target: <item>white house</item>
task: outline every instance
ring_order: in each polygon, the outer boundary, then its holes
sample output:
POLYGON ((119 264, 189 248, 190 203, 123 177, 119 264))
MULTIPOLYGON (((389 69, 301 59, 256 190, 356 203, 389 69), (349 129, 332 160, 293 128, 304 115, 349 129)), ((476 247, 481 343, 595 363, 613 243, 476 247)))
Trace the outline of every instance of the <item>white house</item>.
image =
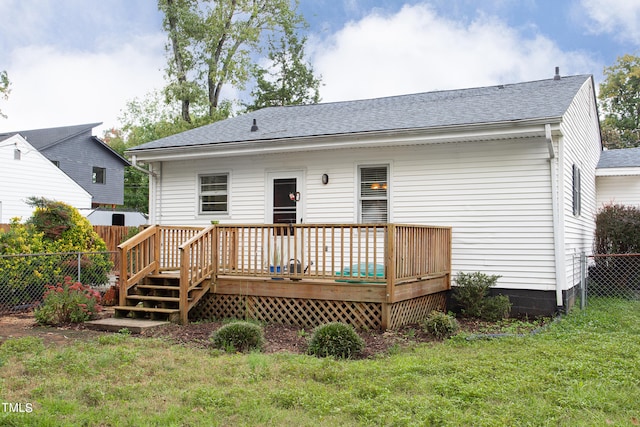
POLYGON ((501 275, 496 291, 509 295, 517 313, 548 314, 572 304, 579 278, 574 260, 581 251, 591 251, 596 207, 595 169, 602 149, 593 78, 587 75, 561 77, 557 73, 553 79, 470 89, 443 91, 347 102, 266 108, 139 146, 128 152, 134 161, 148 163, 154 175, 150 181, 150 223, 168 225, 206 225, 213 221, 228 224, 299 222, 310 223, 359 223, 384 222, 451 226, 453 231, 452 264, 453 272, 480 272, 501 275))
POLYGON ((32 215, 33 208, 26 203, 27 198, 34 196, 46 198, 63 202, 77 208, 90 208, 92 199, 91 195, 87 192, 18 134, 15 134, 0 140, 0 223, 9 223, 12 218, 17 217, 25 220, 32 215))
POLYGON ((640 206, 640 148, 631 148, 627 149, 606 150, 602 152, 596 171, 597 203, 597 207, 600 208, 604 205, 613 203, 614 204, 640 206))

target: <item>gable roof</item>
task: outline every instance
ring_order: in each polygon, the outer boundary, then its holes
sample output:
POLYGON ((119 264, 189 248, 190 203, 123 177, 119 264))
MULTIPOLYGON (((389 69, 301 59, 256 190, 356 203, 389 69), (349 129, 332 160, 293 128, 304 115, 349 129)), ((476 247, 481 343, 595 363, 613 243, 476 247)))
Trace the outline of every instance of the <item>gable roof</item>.
POLYGON ((599 163, 597 166, 598 169, 615 168, 621 168, 640 167, 640 147, 636 148, 621 149, 605 150, 601 152, 599 163))
POLYGON ((238 142, 252 142, 335 135, 346 135, 367 132, 381 132, 399 130, 439 128, 450 126, 497 123, 541 119, 559 120, 566 111, 578 91, 592 75, 578 75, 537 81, 467 89, 430 92, 373 99, 308 105, 266 108, 214 123, 144 144, 129 150, 134 155, 137 151, 187 147, 238 142), (251 131, 254 119, 258 129, 251 131))
POLYGON ((117 158, 126 165, 129 166, 129 162, 100 139, 91 135, 91 130, 103 123, 99 122, 86 124, 29 130, 11 132, 0 134, 0 138, 4 135, 10 136, 15 134, 19 134, 35 148, 41 152, 70 139, 84 133, 88 133, 92 141, 103 147, 112 155, 117 158))

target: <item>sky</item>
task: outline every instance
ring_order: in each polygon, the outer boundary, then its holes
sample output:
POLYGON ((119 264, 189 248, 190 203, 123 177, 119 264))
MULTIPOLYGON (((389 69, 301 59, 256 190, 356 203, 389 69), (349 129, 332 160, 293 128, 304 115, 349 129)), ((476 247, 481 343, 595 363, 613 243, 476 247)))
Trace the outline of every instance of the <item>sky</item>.
MULTIPOLYGON (((503 84, 552 78, 557 65, 562 75, 592 74, 597 84, 602 83, 604 67, 613 65, 618 57, 627 54, 640 55, 640 0, 300 0, 299 9, 309 24, 306 52, 309 60, 322 82, 320 93, 323 103, 412 93, 503 84)), ((7 70, 11 84, 9 100, 0 99, 0 110, 9 117, 0 119, 0 132, 103 122, 93 133, 99 136, 107 129, 121 126, 120 119, 128 101, 142 98, 165 85, 166 35, 162 30, 162 17, 154 0, 0 0, 0 70, 7 70)), ((225 93, 228 98, 238 97, 238 92, 229 86, 225 93)))

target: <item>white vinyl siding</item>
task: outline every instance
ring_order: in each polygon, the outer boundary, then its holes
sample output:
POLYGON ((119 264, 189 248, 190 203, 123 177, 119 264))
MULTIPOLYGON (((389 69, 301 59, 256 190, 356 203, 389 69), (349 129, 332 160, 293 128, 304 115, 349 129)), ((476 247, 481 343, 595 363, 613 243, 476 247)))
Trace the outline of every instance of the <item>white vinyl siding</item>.
POLYGON ((197 197, 192 193, 197 187, 195 170, 204 170, 208 167, 225 167, 232 171, 229 193, 233 195, 229 216, 220 221, 229 224, 265 223, 265 182, 269 172, 285 170, 301 170, 305 172, 304 186, 300 189, 303 207, 303 223, 328 223, 349 224, 358 222, 359 167, 365 165, 388 165, 388 202, 394 211, 389 213, 391 222, 453 226, 453 273, 478 271, 501 275, 499 286, 508 288, 554 290, 553 230, 548 152, 544 138, 535 139, 439 144, 392 148, 331 150, 308 153, 273 154, 252 158, 231 157, 183 162, 168 162, 163 165, 161 177, 164 189, 159 205, 161 217, 152 221, 169 225, 208 225, 211 217, 195 215, 197 197), (329 184, 322 184, 322 176, 325 172, 329 177, 329 184))
POLYGON ((359 207, 359 218, 361 223, 384 223, 388 222, 388 215, 389 207, 388 196, 389 192, 388 183, 388 166, 360 166, 358 170, 359 174, 359 195, 358 199, 359 207))
POLYGON ((589 79, 579 91, 565 114, 561 126, 562 137, 558 139, 562 147, 560 152, 563 163, 563 176, 559 177, 564 192, 563 197, 564 206, 562 222, 563 226, 563 246, 565 250, 565 257, 564 261, 566 282, 563 289, 568 289, 578 284, 579 280, 579 265, 578 260, 581 252, 591 253, 595 229, 596 201, 596 183, 595 172, 601 151, 598 118, 594 105, 593 87, 589 79), (573 210, 573 164, 580 168, 580 215, 575 216, 573 210))
POLYGON ((640 207, 640 175, 628 175, 626 176, 599 176, 596 178, 597 194, 597 208, 600 209, 605 205, 610 204, 619 204, 640 207))
POLYGON ((0 218, 0 223, 9 223, 11 218, 18 217, 24 221, 31 216, 34 208, 26 204, 26 200, 33 196, 46 198, 63 202, 79 209, 90 208, 92 199, 90 194, 59 169, 20 136, 16 135, 0 142, 0 196, 2 202, 2 210, 0 218), (15 151, 16 147, 21 153, 21 160, 15 160, 15 151))

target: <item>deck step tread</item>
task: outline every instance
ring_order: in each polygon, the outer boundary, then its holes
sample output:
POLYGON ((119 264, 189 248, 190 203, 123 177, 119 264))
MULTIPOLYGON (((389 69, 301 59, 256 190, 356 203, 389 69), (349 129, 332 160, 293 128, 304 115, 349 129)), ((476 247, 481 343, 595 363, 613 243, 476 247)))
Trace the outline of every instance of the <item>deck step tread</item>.
POLYGON ((127 295, 127 299, 135 300, 148 301, 174 302, 179 302, 181 298, 177 297, 156 296, 146 295, 127 295))
POLYGON ((147 289, 168 290, 172 290, 179 291, 180 287, 177 285, 153 285, 143 284, 139 284, 135 286, 138 288, 147 289))
POLYGON ((137 306, 115 306, 114 309, 116 311, 124 311, 147 312, 162 313, 169 314, 175 314, 180 312, 180 309, 157 308, 137 306))

